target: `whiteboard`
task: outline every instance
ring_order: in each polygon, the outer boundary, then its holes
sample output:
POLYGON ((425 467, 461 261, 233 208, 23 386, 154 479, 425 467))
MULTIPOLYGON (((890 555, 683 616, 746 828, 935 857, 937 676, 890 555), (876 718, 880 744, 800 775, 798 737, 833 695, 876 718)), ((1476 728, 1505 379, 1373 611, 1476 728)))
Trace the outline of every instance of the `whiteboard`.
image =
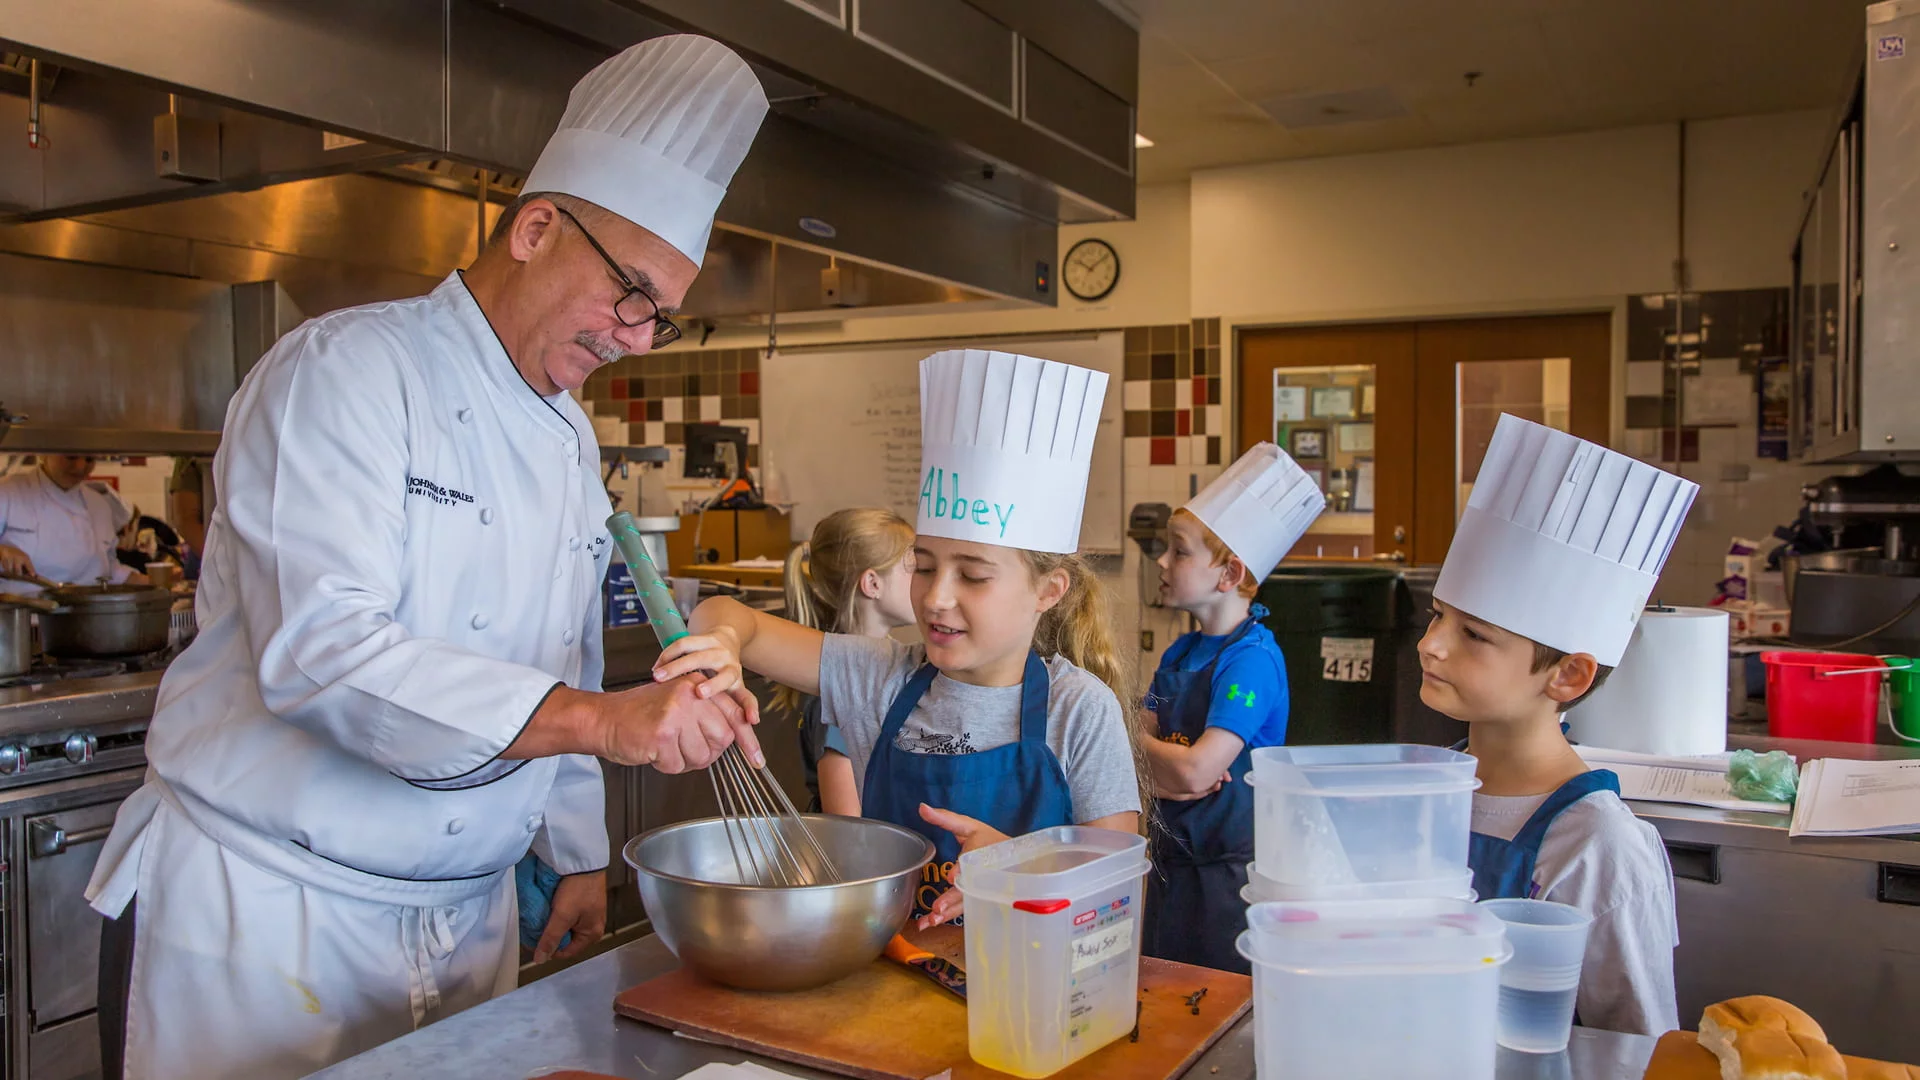
POLYGON ((784 351, 761 359, 761 452, 763 464, 778 472, 792 504, 793 540, 805 540, 820 519, 837 510, 857 506, 886 506, 914 522, 919 496, 920 425, 918 363, 929 354, 950 347, 998 349, 1099 370, 1110 376, 1094 447, 1080 541, 1081 551, 1120 553, 1123 539, 1122 457, 1124 349, 1122 332, 1006 342, 920 343, 912 345, 843 346, 821 351, 784 351))

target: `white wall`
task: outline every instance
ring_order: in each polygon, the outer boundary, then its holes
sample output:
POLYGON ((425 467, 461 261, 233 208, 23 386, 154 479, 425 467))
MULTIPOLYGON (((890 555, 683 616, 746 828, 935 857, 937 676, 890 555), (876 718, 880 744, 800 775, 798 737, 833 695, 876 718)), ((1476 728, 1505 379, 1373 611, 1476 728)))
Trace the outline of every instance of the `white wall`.
MULTIPOLYGON (((1678 136, 1675 126, 1666 125, 1524 140, 1225 168, 1196 173, 1192 181, 1192 311, 1236 320, 1292 321, 1534 308, 1544 310, 1670 288, 1677 247, 1678 136)), ((1699 122, 1688 125, 1688 244, 1695 289, 1718 289, 1787 284, 1787 256, 1801 189, 1811 175, 1827 116, 1817 111, 1699 122)))

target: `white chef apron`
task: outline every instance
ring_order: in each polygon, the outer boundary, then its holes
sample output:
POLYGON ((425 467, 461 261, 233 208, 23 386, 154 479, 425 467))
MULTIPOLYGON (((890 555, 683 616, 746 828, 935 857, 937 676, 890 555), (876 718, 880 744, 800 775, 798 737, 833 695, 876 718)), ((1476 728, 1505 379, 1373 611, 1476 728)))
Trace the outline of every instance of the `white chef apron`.
POLYGON ((301 1077, 515 988, 518 967, 517 914, 511 873, 453 882, 394 882, 341 869, 375 887, 349 892, 303 884, 270 871, 213 839, 190 819, 177 794, 157 782, 140 793, 156 792, 137 852, 138 896, 126 1039, 126 1080, 272 1080, 301 1077))

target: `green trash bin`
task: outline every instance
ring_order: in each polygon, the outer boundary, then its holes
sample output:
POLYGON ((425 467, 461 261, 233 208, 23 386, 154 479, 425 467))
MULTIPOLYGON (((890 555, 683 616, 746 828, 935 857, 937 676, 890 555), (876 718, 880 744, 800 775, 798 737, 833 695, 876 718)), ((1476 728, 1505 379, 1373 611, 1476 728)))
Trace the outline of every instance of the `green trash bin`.
POLYGON ((1272 631, 1285 657, 1290 693, 1288 745, 1392 742, 1397 670, 1398 572, 1368 567, 1283 567, 1275 570, 1261 586, 1257 600, 1270 611, 1263 623, 1272 631))

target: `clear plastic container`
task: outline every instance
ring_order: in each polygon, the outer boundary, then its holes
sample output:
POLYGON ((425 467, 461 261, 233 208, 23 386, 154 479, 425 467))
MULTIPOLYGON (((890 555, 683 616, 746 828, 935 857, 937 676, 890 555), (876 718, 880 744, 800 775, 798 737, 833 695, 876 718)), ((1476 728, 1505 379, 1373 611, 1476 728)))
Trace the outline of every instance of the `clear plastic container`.
POLYGON ((1111 830, 1070 826, 1045 829, 961 855, 956 884, 965 897, 969 1046, 972 1059, 990 1068, 1021 1077, 1046 1077, 1129 1032, 1135 1024, 1145 874, 1149 867, 1144 838, 1111 830))
POLYGON ((1357 887, 1400 882, 1431 882, 1466 874, 1473 790, 1479 786, 1472 756, 1443 748, 1420 745, 1383 744, 1276 747, 1254 749, 1248 781, 1255 790, 1255 854, 1261 873, 1278 885, 1314 896, 1338 896, 1357 887))
POLYGON ((1500 918, 1472 903, 1455 899, 1266 903, 1253 905, 1237 947, 1253 967, 1256 1065, 1261 1080, 1350 1080, 1357 1077, 1391 1077, 1397 1080, 1490 1080, 1495 1074, 1497 1008, 1500 970, 1512 954, 1500 918))
POLYGON ((1500 1045, 1531 1053, 1552 1053, 1568 1046, 1591 915, 1569 905, 1533 899, 1509 898, 1488 900, 1482 907, 1504 920, 1514 955, 1502 972, 1498 1024, 1500 1045))
POLYGON ((1472 886, 1472 875, 1469 869, 1431 880, 1377 882, 1338 886, 1293 885, 1270 878, 1263 873, 1257 862, 1248 866, 1248 883, 1240 895, 1249 903, 1319 900, 1434 899, 1473 900, 1477 898, 1472 886))

